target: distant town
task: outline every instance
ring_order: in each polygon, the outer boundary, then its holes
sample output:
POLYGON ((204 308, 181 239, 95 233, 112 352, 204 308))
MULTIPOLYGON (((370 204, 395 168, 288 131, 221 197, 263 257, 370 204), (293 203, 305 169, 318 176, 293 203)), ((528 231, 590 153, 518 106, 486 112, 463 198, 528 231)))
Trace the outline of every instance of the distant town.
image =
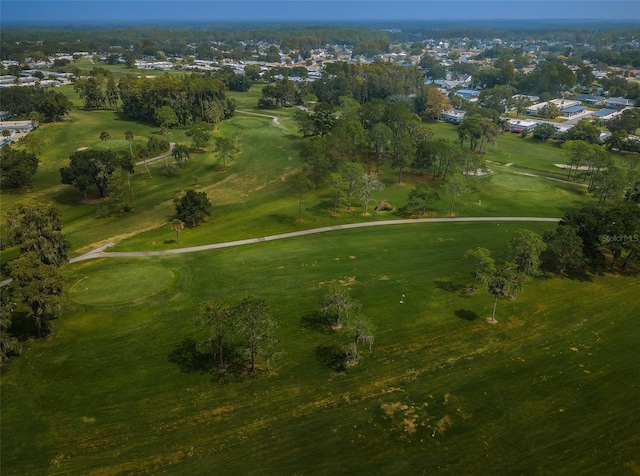
MULTIPOLYGON (((163 50, 151 40, 144 38, 138 48, 112 45, 105 51, 59 51, 51 55, 38 51, 18 60, 6 58, 1 61, 0 89, 18 86, 54 87, 76 82, 83 74, 76 64, 78 60, 88 60, 93 64, 123 65, 137 75, 140 71, 167 72, 200 72, 212 75, 250 76, 251 81, 275 82, 286 77, 289 81, 309 83, 320 79, 328 64, 339 62, 350 64, 384 63, 417 68, 423 73, 425 85, 435 87, 449 99, 450 107, 441 111, 438 120, 461 124, 470 108, 479 105, 487 107, 487 92, 498 86, 510 86, 514 94, 501 97, 498 109, 504 117, 504 129, 516 133, 530 133, 540 124, 552 124, 558 134, 564 133, 584 118, 602 125, 636 104, 640 95, 640 63, 637 52, 640 46, 638 38, 619 38, 615 44, 605 46, 564 40, 504 40, 498 37, 478 38, 425 38, 418 41, 393 43, 387 40, 367 40, 352 44, 325 44, 318 47, 303 46, 305 37, 278 43, 252 40, 195 42, 183 44, 183 54, 163 50), (550 79, 539 77, 542 65, 554 62, 565 70, 550 72, 557 88, 537 87, 543 94, 526 94, 536 89, 535 81, 550 79)), ((0 111, 3 132, 2 144, 10 142, 37 125, 27 121, 14 120, 12 111, 0 111)), ((603 129, 600 139, 604 140, 612 134, 603 129)), ((631 133, 627 141, 640 141, 638 137, 631 133)), ((390 30, 382 33, 398 34, 401 30, 390 30)), ((28 42, 27 52, 35 47, 28 42)))

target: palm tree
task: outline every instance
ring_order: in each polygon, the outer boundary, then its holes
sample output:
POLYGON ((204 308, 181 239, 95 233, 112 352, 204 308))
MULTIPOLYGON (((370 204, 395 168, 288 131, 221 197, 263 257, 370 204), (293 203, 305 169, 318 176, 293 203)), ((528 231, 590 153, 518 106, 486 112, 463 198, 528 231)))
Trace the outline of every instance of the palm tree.
POLYGON ((104 131, 100 133, 100 138, 101 140, 106 142, 107 150, 109 150, 109 141, 111 137, 109 133, 105 131, 104 131))
POLYGON ((134 137, 132 131, 128 130, 125 133, 125 137, 128 142, 129 142, 130 150, 130 154, 131 158, 133 158, 132 145, 132 141, 134 137))
POLYGON ((186 162, 190 157, 190 153, 188 147, 182 144, 176 144, 173 149, 172 153, 174 158, 182 168, 186 162))
POLYGON ((184 223, 180 220, 175 218, 172 222, 172 230, 175 231, 176 235, 176 243, 179 244, 179 233, 184 227, 184 223))
POLYGON ((488 292, 494 295, 494 299, 492 316, 489 322, 494 323, 496 322, 495 316, 497 303, 498 299, 512 298, 521 287, 521 283, 515 280, 513 275, 512 268, 514 267, 513 263, 507 263, 498 267, 489 275, 485 277, 485 282, 488 292))

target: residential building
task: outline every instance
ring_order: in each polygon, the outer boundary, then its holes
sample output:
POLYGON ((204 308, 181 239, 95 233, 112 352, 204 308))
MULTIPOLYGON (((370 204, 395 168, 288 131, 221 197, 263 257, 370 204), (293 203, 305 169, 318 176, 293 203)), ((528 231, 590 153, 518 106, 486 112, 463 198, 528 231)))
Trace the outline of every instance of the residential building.
POLYGON ((603 121, 607 121, 619 114, 619 111, 618 111, 614 109, 603 108, 591 113, 591 118, 603 121))
POLYGON ((531 132, 539 123, 539 121, 532 120, 510 119, 508 122, 509 130, 514 133, 531 132))
POLYGON ((30 121, 0 121, 0 131, 8 130, 12 133, 26 133, 31 132, 34 128, 34 124, 30 121))
POLYGON ((466 111, 451 109, 452 110, 442 111, 440 118, 442 121, 454 123, 461 123, 465 116, 466 111))
POLYGON ((578 101, 580 101, 584 104, 594 106, 602 106, 605 102, 606 98, 602 96, 592 95, 579 95, 574 98, 578 101))
POLYGON ((469 101, 477 101, 478 98, 480 94, 480 91, 476 90, 464 89, 462 89, 455 92, 455 95, 469 101))
POLYGON ((618 110, 622 109, 626 107, 634 107, 634 100, 628 99, 621 97, 610 97, 605 102, 605 106, 609 108, 617 109, 618 110))
POLYGON ((583 114, 586 110, 585 106, 578 105, 577 106, 573 106, 562 109, 562 113, 563 117, 572 117, 583 114))

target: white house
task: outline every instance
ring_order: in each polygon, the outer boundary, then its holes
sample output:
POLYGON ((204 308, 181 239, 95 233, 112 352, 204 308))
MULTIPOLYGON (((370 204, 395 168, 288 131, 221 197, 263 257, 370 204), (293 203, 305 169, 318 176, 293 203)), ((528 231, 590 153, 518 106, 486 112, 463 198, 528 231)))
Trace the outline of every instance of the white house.
POLYGON ((442 121, 454 123, 460 123, 465 118, 466 111, 451 109, 442 112, 440 118, 442 121))
POLYGON ((31 132, 34 128, 34 124, 30 121, 0 121, 0 131, 8 130, 12 133, 26 133, 31 132))
POLYGON ((539 122, 532 120, 510 119, 508 122, 509 130, 514 133, 531 132, 537 126, 539 122))

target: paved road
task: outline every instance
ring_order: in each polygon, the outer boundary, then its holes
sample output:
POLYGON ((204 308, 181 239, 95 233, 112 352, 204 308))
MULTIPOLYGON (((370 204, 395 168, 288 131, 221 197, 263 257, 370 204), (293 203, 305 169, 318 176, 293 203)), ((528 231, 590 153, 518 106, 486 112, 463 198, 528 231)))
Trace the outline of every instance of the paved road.
POLYGON ((135 163, 135 165, 142 165, 157 161, 158 160, 163 159, 171 155, 176 144, 175 142, 170 142, 170 147, 168 151, 161 154, 157 156, 144 160, 135 163))
MULTIPOLYGON (((434 218, 412 219, 392 220, 358 223, 331 226, 286 233, 242 240, 160 251, 116 252, 104 251, 108 248, 114 246, 112 242, 102 246, 80 256, 70 259, 71 263, 100 258, 136 257, 172 255, 239 246, 321 233, 340 230, 378 226, 382 226, 406 224, 433 223, 462 222, 558 222, 560 218, 538 217, 455 217, 451 218, 434 218)), ((11 279, 0 280, 0 288, 10 283, 11 279)))
POLYGON ((274 124, 279 125, 281 125, 277 116, 270 115, 241 110, 235 110, 235 112, 247 115, 251 115, 255 116, 271 118, 274 124))
POLYGON ((109 252, 105 250, 114 244, 111 243, 78 257, 71 259, 70 263, 98 258, 158 256, 180 254, 239 246, 315 234, 333 231, 358 228, 407 224, 431 223, 466 222, 558 222, 560 218, 536 217, 454 217, 452 218, 434 218, 414 219, 392 220, 358 223, 330 226, 255 238, 176 249, 156 251, 120 252, 109 252))

